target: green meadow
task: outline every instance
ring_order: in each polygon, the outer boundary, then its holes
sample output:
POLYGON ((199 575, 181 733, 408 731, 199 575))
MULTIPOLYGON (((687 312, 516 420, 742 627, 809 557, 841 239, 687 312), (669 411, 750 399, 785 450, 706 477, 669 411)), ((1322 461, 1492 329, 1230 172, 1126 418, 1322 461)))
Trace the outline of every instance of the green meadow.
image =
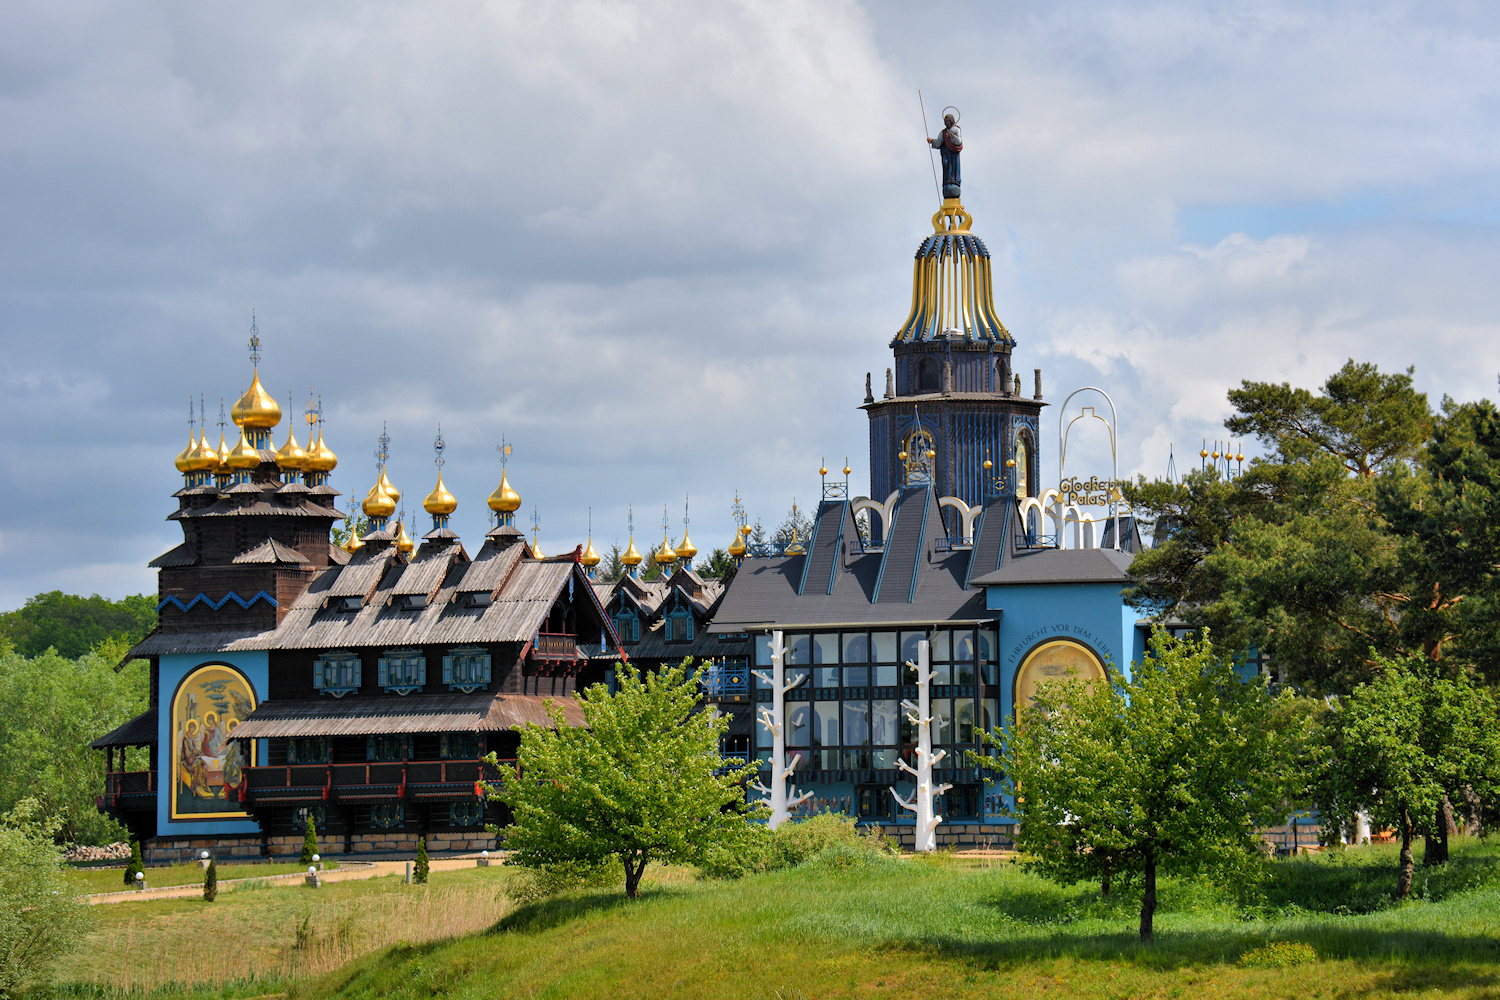
POLYGON ((1141 945, 1136 935, 1138 897, 1126 890, 1102 898, 1095 887, 1062 887, 1028 873, 1010 859, 950 856, 899 859, 831 852, 798 867, 722 883, 679 869, 654 869, 641 899, 631 904, 618 891, 579 889, 535 901, 524 877, 502 868, 434 873, 429 886, 405 886, 392 877, 319 888, 267 887, 228 892, 212 905, 194 899, 103 906, 90 940, 62 964, 50 993, 67 996, 510 997, 712 998, 935 997, 1500 997, 1500 845, 1456 840, 1451 864, 1418 874, 1414 900, 1393 905, 1394 848, 1377 846, 1274 862, 1269 880, 1249 897, 1194 881, 1165 881, 1153 944, 1141 945))

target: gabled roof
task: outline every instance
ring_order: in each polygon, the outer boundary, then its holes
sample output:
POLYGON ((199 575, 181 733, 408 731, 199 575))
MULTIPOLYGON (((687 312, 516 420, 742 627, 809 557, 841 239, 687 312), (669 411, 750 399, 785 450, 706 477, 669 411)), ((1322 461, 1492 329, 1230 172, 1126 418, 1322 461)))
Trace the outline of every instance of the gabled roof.
POLYGON ((310 561, 297 550, 277 542, 273 539, 268 539, 238 555, 232 560, 234 564, 277 564, 310 565, 310 561))
POLYGON ((198 561, 198 557, 192 546, 188 542, 183 542, 149 562, 147 567, 154 568, 174 568, 195 565, 198 561))
POLYGON ((1079 549, 1039 548, 1009 556, 999 570, 976 577, 972 582, 984 586, 1099 583, 1123 584, 1129 580, 1128 569, 1133 557, 1130 553, 1098 548, 1079 549))
POLYGON ((115 747, 146 746, 156 742, 158 734, 158 709, 152 708, 90 743, 91 748, 100 749, 115 747))

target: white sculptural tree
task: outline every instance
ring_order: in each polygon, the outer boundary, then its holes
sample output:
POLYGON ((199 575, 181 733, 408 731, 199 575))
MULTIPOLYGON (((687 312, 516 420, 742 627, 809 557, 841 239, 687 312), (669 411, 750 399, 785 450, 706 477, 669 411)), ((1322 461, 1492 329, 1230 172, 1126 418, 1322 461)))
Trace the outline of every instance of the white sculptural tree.
POLYGON ((770 675, 757 669, 754 674, 771 687, 773 694, 772 708, 768 709, 763 706, 759 709, 759 724, 769 730, 772 736, 771 781, 769 787, 758 781, 751 786, 767 798, 772 810, 767 824, 773 831, 789 819, 791 809, 812 798, 812 792, 797 793, 794 785, 790 790, 787 785, 801 756, 796 754, 788 765, 785 759, 785 694, 805 680, 805 675, 789 684, 785 683, 785 661, 787 654, 784 648, 782 631, 773 631, 771 647, 772 671, 770 675))
POLYGON ((936 828, 942 821, 942 816, 935 813, 935 798, 952 787, 947 783, 933 787, 932 767, 946 757, 946 751, 941 750, 934 754, 932 750, 932 719, 930 709, 930 684, 933 674, 930 668, 930 644, 925 639, 918 642, 918 663, 913 665, 917 674, 918 704, 903 699, 902 706, 906 711, 908 720, 917 727, 918 741, 915 753, 917 765, 915 769, 902 760, 897 760, 898 767, 914 776, 916 786, 909 798, 904 799, 891 787, 890 792, 900 806, 914 813, 916 828, 914 850, 920 852, 936 851, 936 828))

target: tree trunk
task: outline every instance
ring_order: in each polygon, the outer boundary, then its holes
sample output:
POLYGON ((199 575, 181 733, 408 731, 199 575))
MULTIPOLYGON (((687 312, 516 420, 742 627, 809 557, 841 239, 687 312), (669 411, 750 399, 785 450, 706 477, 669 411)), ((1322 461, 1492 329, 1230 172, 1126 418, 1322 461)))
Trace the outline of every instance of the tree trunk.
POLYGON ((1412 848, 1412 825, 1409 812, 1403 808, 1400 819, 1402 843, 1398 865, 1398 880, 1395 899, 1399 901, 1409 897, 1414 877, 1414 868, 1412 848))
POLYGON ((1425 836, 1424 857, 1424 867, 1446 864, 1449 858, 1449 834, 1455 831, 1452 804, 1445 795, 1436 808, 1432 830, 1425 836))
POLYGON ((633 900, 638 898, 639 885, 645 868, 648 862, 648 856, 642 854, 638 858, 632 854, 621 854, 625 875, 625 884, 627 897, 633 900))
POLYGON ((1153 921, 1156 904, 1156 860, 1152 849, 1148 847, 1145 854, 1144 877, 1144 888, 1139 929, 1140 941, 1151 942, 1153 938, 1153 921))
POLYGON ((1462 796, 1464 803, 1463 811, 1465 819, 1461 832, 1466 836, 1478 836, 1482 827, 1482 803, 1478 794, 1471 785, 1465 785, 1462 791, 1462 796))

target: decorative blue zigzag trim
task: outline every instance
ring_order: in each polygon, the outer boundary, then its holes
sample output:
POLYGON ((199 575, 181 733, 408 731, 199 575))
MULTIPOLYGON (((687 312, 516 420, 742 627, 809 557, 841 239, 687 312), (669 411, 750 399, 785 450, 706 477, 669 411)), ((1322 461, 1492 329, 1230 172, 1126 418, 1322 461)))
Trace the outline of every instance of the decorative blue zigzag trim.
POLYGON ((157 609, 159 613, 169 604, 175 605, 179 610, 185 613, 201 602, 216 611, 232 600, 244 609, 248 609, 258 600, 263 599, 273 607, 278 607, 277 601, 264 590, 259 590, 250 600, 245 600, 232 591, 216 603, 202 592, 186 604, 174 596, 168 596, 159 603, 157 609))

